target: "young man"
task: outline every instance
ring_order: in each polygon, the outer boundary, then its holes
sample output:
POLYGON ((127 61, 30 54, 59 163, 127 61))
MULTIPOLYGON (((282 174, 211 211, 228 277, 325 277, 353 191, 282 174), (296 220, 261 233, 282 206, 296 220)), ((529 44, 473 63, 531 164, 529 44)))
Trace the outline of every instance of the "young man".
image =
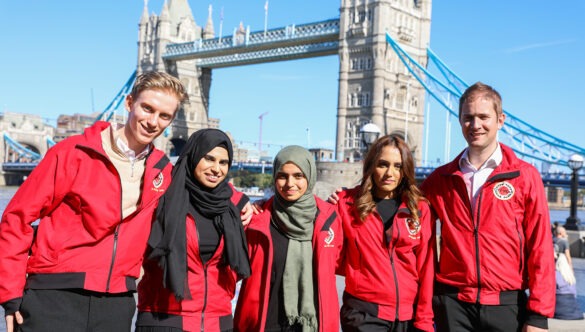
POLYGON ((187 99, 186 91, 178 79, 165 73, 151 72, 139 76, 124 104, 129 113, 125 126, 117 126, 101 121, 86 129, 84 133, 64 140, 51 149, 19 189, 4 211, 0 225, 0 302, 5 309, 7 330, 38 331, 42 330, 77 331, 93 330, 110 331, 129 331, 135 309, 134 292, 155 209, 159 199, 170 183, 172 166, 164 153, 153 146, 152 141, 170 125, 182 103, 187 99), (40 219, 36 235, 30 224, 40 219))
POLYGON ((553 317, 555 301, 555 273, 549 213, 543 185, 540 175, 534 167, 518 158, 511 149, 497 141, 497 134, 504 124, 505 118, 499 93, 488 85, 476 83, 465 91, 460 100, 459 119, 468 147, 453 161, 435 170, 423 184, 422 188, 440 224, 440 257, 436 272, 435 296, 433 302, 437 331, 547 331, 547 317, 553 317))

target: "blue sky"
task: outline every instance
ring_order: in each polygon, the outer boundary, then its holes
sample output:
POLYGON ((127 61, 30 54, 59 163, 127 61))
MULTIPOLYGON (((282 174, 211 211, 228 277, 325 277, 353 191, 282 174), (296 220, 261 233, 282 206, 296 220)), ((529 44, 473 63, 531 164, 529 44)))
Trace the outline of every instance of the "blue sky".
MULTIPOLYGON (((451 0, 433 2, 431 47, 453 70, 470 84, 479 80, 494 86, 503 96, 505 109, 538 128, 577 145, 585 147, 585 115, 583 79, 585 75, 585 22, 582 18, 585 8, 585 2, 579 0, 561 1, 476 1, 451 0)), ((0 110, 42 115, 53 123, 59 114, 89 113, 102 110, 112 99, 136 67, 138 23, 144 5, 140 0, 63 1, 0 0, 0 110)), ((281 145, 294 144, 333 148, 335 137, 338 67, 338 56, 213 70, 209 116, 221 119, 221 129, 231 132, 237 141, 250 148, 259 138, 259 115, 268 112, 263 121, 263 144, 270 144, 270 153, 275 153, 281 145)), ((262 30, 264 25, 264 0, 191 1, 190 5, 197 23, 202 26, 206 22, 208 5, 212 3, 216 35, 219 31, 219 10, 224 9, 223 33, 228 35, 241 21, 253 31, 262 30)), ((318 21, 339 16, 340 0, 298 1, 271 0, 269 4, 268 28, 318 21)), ((433 106, 429 160, 443 159, 443 134, 445 111, 433 106)), ((458 123, 454 122, 451 157, 462 149, 458 123)), ((159 14, 163 0, 150 0, 149 12, 159 14)))

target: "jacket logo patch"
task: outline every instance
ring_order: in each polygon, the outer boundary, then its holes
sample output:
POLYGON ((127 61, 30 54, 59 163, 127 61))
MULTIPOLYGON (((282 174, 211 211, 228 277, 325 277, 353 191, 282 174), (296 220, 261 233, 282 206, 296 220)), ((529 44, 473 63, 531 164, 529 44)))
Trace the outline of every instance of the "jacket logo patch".
POLYGON ((154 188, 158 188, 161 187, 164 181, 164 177, 162 172, 160 172, 157 177, 153 180, 153 184, 154 188))
POLYGON ((515 193, 515 189, 512 184, 506 181, 498 183, 494 186, 493 191, 495 197, 501 200, 508 200, 513 197, 514 193, 515 193))
POLYGON ((325 247, 332 247, 331 243, 333 242, 335 235, 334 231, 330 228, 328 230, 328 234, 324 241, 326 243, 325 247))
POLYGON ((417 236, 420 231, 421 227, 420 222, 416 220, 411 218, 407 218, 405 221, 406 227, 409 233, 409 237, 413 239, 419 239, 420 237, 421 236, 417 236))

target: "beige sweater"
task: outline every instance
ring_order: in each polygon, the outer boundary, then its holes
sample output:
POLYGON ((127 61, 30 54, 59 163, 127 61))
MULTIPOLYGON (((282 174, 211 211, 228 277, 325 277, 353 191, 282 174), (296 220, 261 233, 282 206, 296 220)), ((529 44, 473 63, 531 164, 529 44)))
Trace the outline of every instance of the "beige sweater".
POLYGON ((132 161, 117 147, 116 140, 119 138, 117 132, 110 127, 102 132, 102 145, 106 153, 120 175, 122 194, 122 215, 124 219, 135 211, 136 211, 140 198, 146 158, 145 156, 141 158, 132 161))

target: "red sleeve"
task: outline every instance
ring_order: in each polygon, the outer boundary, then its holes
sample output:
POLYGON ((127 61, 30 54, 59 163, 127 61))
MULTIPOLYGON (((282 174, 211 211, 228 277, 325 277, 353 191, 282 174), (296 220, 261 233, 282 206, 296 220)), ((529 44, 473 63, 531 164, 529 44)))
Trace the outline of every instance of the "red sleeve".
POLYGON ((51 149, 16 192, 4 211, 0 225, 0 281, 0 303, 22 298, 26 277, 27 261, 30 248, 33 242, 34 232, 31 224, 37 220, 49 214, 62 200, 68 187, 68 183, 75 174, 68 174, 67 168, 71 168, 71 163, 60 160, 58 153, 59 145, 51 149))
POLYGON ((525 176, 530 178, 526 179, 527 185, 525 193, 524 230, 526 243, 525 250, 525 265, 528 270, 528 286, 530 293, 527 305, 527 309, 531 312, 547 317, 552 317, 554 314, 555 298, 555 271, 549 211, 544 189, 543 183, 536 169, 531 167, 525 176))
MULTIPOLYGON (((351 218, 350 213, 348 210, 348 205, 347 201, 350 196, 349 191, 355 192, 355 188, 351 189, 345 189, 338 193, 339 200, 335 205, 341 230, 343 231, 345 223, 351 223, 351 220, 347 218, 351 218)), ((345 252, 346 245, 345 234, 343 237, 343 243, 339 255, 336 268, 336 274, 343 276, 345 276, 345 263, 346 265, 345 252)))
POLYGON ((434 241, 435 233, 432 226, 431 217, 431 212, 426 202, 422 202, 418 204, 422 214, 420 218, 421 228, 421 240, 420 244, 415 250, 416 260, 416 264, 419 280, 419 289, 415 309, 415 313, 414 326, 420 330, 434 332, 433 321, 433 314, 432 303, 434 279, 434 261, 436 241, 434 241))

